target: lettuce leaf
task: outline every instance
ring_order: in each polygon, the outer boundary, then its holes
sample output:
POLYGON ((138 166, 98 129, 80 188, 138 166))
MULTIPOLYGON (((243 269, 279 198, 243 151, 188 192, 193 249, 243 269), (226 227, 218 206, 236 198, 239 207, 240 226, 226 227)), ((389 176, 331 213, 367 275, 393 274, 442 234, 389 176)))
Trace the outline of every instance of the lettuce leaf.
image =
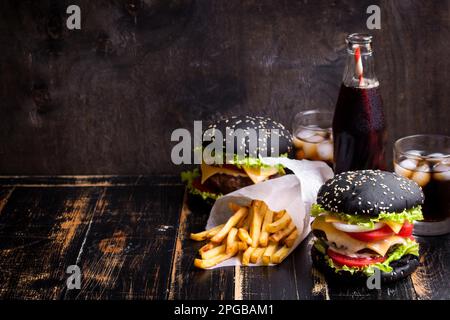
MULTIPOLYGON (((393 269, 390 265, 391 262, 398 260, 404 256, 408 254, 419 256, 419 244, 412 240, 406 238, 406 244, 401 245, 397 246, 394 250, 389 253, 387 258, 384 262, 375 264, 365 267, 350 267, 345 265, 341 266, 335 264, 331 258, 327 255, 325 255, 325 259, 328 265, 335 270, 335 272, 345 271, 353 274, 356 272, 362 272, 369 277, 375 273, 375 269, 379 269, 380 271, 388 273, 393 271, 393 269)), ((314 244, 316 248, 320 251, 320 249, 314 244)))
MULTIPOLYGON (((232 164, 236 166, 237 168, 241 168, 244 166, 251 167, 255 167, 270 168, 271 166, 264 163, 262 161, 260 158, 255 158, 249 157, 243 158, 239 158, 238 155, 234 155, 232 160, 228 162, 228 164, 232 164)), ((283 165, 279 164, 275 166, 280 174, 284 175, 285 173, 283 165)), ((285 154, 283 154, 279 156, 285 158, 289 155, 285 154)))
POLYGON ((376 222, 390 221, 394 222, 403 223, 407 220, 407 221, 412 222, 418 220, 423 220, 423 216, 421 206, 414 207, 410 209, 406 209, 401 212, 381 212, 377 217, 373 217, 357 215, 352 215, 344 213, 340 213, 330 212, 326 210, 318 204, 313 204, 310 212, 311 216, 316 217, 324 213, 326 213, 339 219, 340 220, 350 224, 353 224, 371 228, 373 228, 376 222))
POLYGON ((202 197, 203 200, 211 199, 216 200, 222 196, 222 194, 217 194, 209 192, 201 191, 194 187, 193 185, 193 181, 200 176, 200 173, 198 168, 193 169, 195 170, 189 171, 185 171, 181 173, 181 179, 187 186, 189 192, 194 195, 198 195, 202 197))

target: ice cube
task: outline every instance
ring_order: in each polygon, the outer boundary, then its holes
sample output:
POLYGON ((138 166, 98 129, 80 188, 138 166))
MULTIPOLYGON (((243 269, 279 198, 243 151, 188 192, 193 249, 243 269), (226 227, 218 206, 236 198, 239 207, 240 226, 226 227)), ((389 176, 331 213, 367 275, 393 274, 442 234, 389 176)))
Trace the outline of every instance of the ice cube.
POLYGON ((332 161, 333 159, 333 145, 330 140, 326 140, 318 144, 317 149, 318 156, 320 160, 327 161, 332 161))
POLYGON ((404 168, 400 165, 396 163, 394 165, 395 172, 399 175, 407 178, 411 178, 413 171, 404 168))
POLYGON ((418 163, 418 161, 414 159, 409 158, 405 158, 407 159, 402 160, 399 164, 402 168, 410 170, 416 170, 418 163))
POLYGON ((421 157, 424 153, 423 151, 419 150, 409 150, 404 153, 407 155, 415 156, 417 157, 421 157))
POLYGON ((306 129, 304 129, 300 131, 295 135, 299 138, 303 140, 307 140, 308 138, 313 136, 315 135, 315 131, 306 129))
POLYGON ((295 148, 299 149, 302 148, 303 144, 303 141, 299 139, 296 136, 295 138, 294 136, 293 141, 295 148))
POLYGON ((315 160, 317 159, 317 144, 315 143, 311 143, 305 142, 303 145, 303 149, 305 156, 306 159, 315 160))
POLYGON ((447 157, 449 156, 441 153, 433 153, 426 156, 426 160, 427 160, 432 164, 438 163, 444 160, 445 157, 447 157))
POLYGON ((440 181, 450 181, 450 170, 446 171, 445 171, 433 173, 433 178, 440 181))
POLYGON ((317 134, 315 135, 314 135, 305 139, 307 142, 314 143, 319 143, 323 141, 324 141, 325 138, 322 136, 317 134))
POLYGON ((425 163, 424 163, 419 166, 418 166, 416 170, 411 177, 411 179, 415 181, 419 186, 423 187, 427 185, 431 178, 430 167, 425 163))
POLYGON ((331 132, 331 130, 323 129, 322 130, 318 130, 316 131, 316 135, 319 135, 325 138, 326 139, 330 136, 331 132))
POLYGON ((446 155, 442 153, 433 153, 429 154, 425 157, 430 158, 438 158, 442 159, 442 158, 446 157, 446 155))
POLYGON ((445 181, 449 181, 450 179, 450 159, 445 159, 445 160, 440 162, 440 163, 435 164, 432 169, 434 173, 433 172, 433 176, 436 180, 445 181))

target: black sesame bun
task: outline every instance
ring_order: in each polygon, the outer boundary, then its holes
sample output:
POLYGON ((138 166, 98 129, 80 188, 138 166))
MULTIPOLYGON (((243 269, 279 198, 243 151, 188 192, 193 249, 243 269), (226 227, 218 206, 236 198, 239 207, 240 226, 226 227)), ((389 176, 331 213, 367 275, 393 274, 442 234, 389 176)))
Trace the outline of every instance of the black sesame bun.
MULTIPOLYGON (((311 256, 314 267, 316 268, 325 275, 328 281, 333 281, 341 283, 360 285, 364 285, 368 278, 364 273, 360 272, 351 273, 344 271, 336 271, 327 265, 324 254, 323 254, 312 245, 311 252, 311 256)), ((387 283, 394 282, 410 275, 419 267, 419 257, 409 254, 391 262, 390 265, 394 271, 388 272, 381 272, 381 283, 387 283)))
MULTIPOLYGON (((210 124, 206 129, 213 129, 208 133, 204 133, 204 140, 209 139, 214 136, 214 128, 221 131, 224 139, 223 143, 224 151, 226 147, 225 138, 226 140, 226 128, 236 130, 241 129, 245 131, 251 129, 255 130, 258 138, 258 146, 252 154, 249 148, 249 139, 245 139, 244 141, 235 141, 233 153, 236 154, 243 154, 247 157, 258 158, 260 154, 267 156, 278 156, 284 154, 291 155, 293 151, 292 134, 286 129, 284 125, 267 117, 257 116, 247 116, 233 116, 228 118, 224 118, 210 124), (276 140, 278 137, 279 149, 279 154, 275 154, 275 149, 271 144, 271 134, 276 140), (259 129, 264 129, 268 134, 265 134, 259 129)), ((208 145, 210 142, 206 140, 205 145, 208 145)))
POLYGON ((376 170, 363 170, 359 171, 352 171, 340 173, 325 183, 318 192, 317 203, 327 210, 333 212, 345 213, 354 215, 377 216, 382 212, 400 212, 423 204, 424 196, 420 187, 413 181, 400 176, 394 173, 376 170))
POLYGON ((191 194, 196 196, 204 201, 210 199, 213 201, 223 195, 253 184, 259 181, 275 178, 285 172, 273 169, 268 173, 261 172, 258 176, 257 170, 252 172, 252 179, 245 170, 245 166, 259 167, 262 165, 258 159, 265 156, 272 157, 284 156, 293 157, 292 135, 285 127, 285 126, 269 118, 260 116, 232 116, 227 118, 223 118, 210 124, 205 130, 203 134, 203 148, 212 143, 211 140, 215 138, 216 130, 220 130, 224 139, 222 144, 225 164, 211 165, 207 166, 203 164, 201 170, 196 177, 193 177, 188 184, 188 189, 191 194), (226 140, 227 128, 234 130, 240 129, 246 131, 253 129, 256 134, 257 142, 255 150, 250 150, 250 139, 235 140, 233 152, 231 159, 235 160, 234 156, 243 163, 226 163, 228 157, 226 157, 226 140), (271 145, 272 139, 278 142, 278 150, 271 145), (204 169, 210 173, 214 171, 214 175, 205 174, 205 179, 202 179, 204 169), (263 179, 255 179, 255 175, 263 179), (225 170, 217 170, 218 167, 225 170))

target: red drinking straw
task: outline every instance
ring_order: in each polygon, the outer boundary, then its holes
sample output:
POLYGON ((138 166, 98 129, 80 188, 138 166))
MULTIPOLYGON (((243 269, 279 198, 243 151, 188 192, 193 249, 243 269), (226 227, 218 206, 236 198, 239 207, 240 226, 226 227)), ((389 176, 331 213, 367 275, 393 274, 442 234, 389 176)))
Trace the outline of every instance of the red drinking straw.
POLYGON ((356 74, 358 75, 359 81, 359 86, 362 86, 363 82, 363 68, 361 56, 360 48, 358 45, 355 49, 355 50, 356 74))

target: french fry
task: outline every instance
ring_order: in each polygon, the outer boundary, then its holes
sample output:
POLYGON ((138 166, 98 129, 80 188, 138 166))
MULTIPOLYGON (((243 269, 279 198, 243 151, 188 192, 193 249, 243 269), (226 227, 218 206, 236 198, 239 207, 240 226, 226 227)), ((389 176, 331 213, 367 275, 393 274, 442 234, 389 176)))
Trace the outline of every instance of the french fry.
POLYGON ((287 237, 290 233, 296 229, 296 228, 295 224, 291 221, 287 227, 278 231, 270 236, 270 240, 277 242, 281 241, 283 238, 287 237))
POLYGON ((281 218, 270 224, 266 226, 266 231, 270 233, 274 233, 288 226, 291 221, 291 219, 288 213, 284 213, 284 214, 281 218))
POLYGON ((263 264, 265 265, 269 265, 271 261, 271 258, 276 249, 278 244, 275 242, 270 242, 264 252, 262 259, 263 264))
POLYGON ((237 212, 241 207, 242 209, 242 207, 232 202, 230 202, 228 206, 229 206, 230 210, 234 211, 232 212, 237 212))
POLYGON ((249 264, 250 260, 250 258, 252 254, 255 249, 255 248, 251 247, 250 245, 244 253, 242 259, 242 265, 246 266, 247 265, 249 264))
POLYGON ((227 237, 226 246, 226 253, 230 253, 236 249, 234 248, 238 248, 238 241, 237 243, 236 238, 238 231, 238 229, 233 227, 229 232, 227 237))
POLYGON ((253 200, 249 208, 250 215, 249 222, 249 231, 248 229, 250 236, 253 232, 253 222, 255 214, 255 212, 259 211, 260 205, 261 207, 261 202, 256 200, 253 200))
POLYGON ((244 227, 246 225, 248 230, 248 223, 249 215, 246 216, 240 220, 236 226, 236 228, 239 228, 237 229, 244 227))
POLYGON ((284 215, 285 211, 283 209, 282 211, 274 212, 273 217, 273 221, 275 221, 279 219, 284 215))
POLYGON ((268 243, 269 234, 266 230, 266 226, 271 223, 272 223, 273 215, 273 211, 267 208, 265 213, 263 222, 261 230, 261 233, 259 241, 260 246, 265 247, 267 247, 268 243))
POLYGON ((258 247, 259 240, 263 218, 264 217, 267 206, 264 202, 259 201, 255 201, 255 203, 253 207, 253 218, 250 225, 250 236, 252 239, 252 247, 258 247))
POLYGON ((223 245, 217 246, 205 252, 201 253, 201 258, 205 260, 210 259, 221 254, 225 252, 226 248, 226 246, 224 243, 223 245))
POLYGON ((248 209, 244 207, 243 207, 237 211, 225 224, 221 230, 215 235, 211 238, 211 241, 215 243, 219 243, 223 241, 223 240, 227 235, 231 228, 235 226, 239 221, 241 219, 248 214, 248 209))
POLYGON ((277 264, 281 263, 287 256, 289 251, 289 248, 285 246, 283 246, 277 251, 273 254, 272 259, 272 263, 277 264))
POLYGON ((296 229, 294 229, 284 241, 284 243, 288 248, 292 247, 294 243, 298 236, 298 230, 296 229))
POLYGON ((246 220, 243 220, 242 226, 239 227, 242 228, 248 231, 249 231, 250 222, 252 218, 253 215, 250 212, 245 219, 246 220))
POLYGON ((226 224, 221 224, 217 226, 210 229, 208 233, 207 238, 211 238, 217 234, 224 226, 226 224))
POLYGON ((242 228, 250 232, 250 226, 251 222, 253 219, 253 211, 251 206, 250 204, 249 211, 249 212, 242 226, 242 228))
POLYGON ((206 269, 214 266, 242 252, 241 257, 242 265, 256 264, 260 262, 264 265, 275 264, 281 263, 286 257, 290 249, 298 238, 299 233, 289 214, 284 210, 277 212, 271 211, 265 202, 258 200, 253 200, 249 206, 241 206, 232 202, 228 203, 230 210, 234 212, 227 222, 210 229, 197 233, 190 233, 190 239, 198 241, 211 240, 198 250, 201 258, 194 260, 194 266, 199 268, 206 269))
POLYGON ((240 228, 238 231, 238 236, 240 240, 246 243, 251 246, 252 244, 252 240, 246 229, 240 228))
POLYGON ((194 266, 200 268, 204 269, 209 268, 218 264, 234 256, 238 252, 236 247, 235 250, 229 253, 223 253, 216 256, 210 259, 195 259, 194 262, 194 266))
POLYGON ((202 254, 202 253, 207 251, 213 248, 214 248, 214 244, 210 242, 206 244, 199 249, 199 253, 202 254))
POLYGON ((205 231, 197 233, 191 233, 190 236, 191 239, 197 241, 202 241, 206 240, 211 233, 218 232, 224 225, 222 224, 205 231))
POLYGON ((259 247, 255 248, 251 255, 250 260, 251 263, 258 263, 262 257, 263 254, 265 250, 265 248, 264 248, 259 247))
POLYGON ((242 241, 238 241, 238 250, 241 251, 246 251, 248 247, 247 243, 242 241))

